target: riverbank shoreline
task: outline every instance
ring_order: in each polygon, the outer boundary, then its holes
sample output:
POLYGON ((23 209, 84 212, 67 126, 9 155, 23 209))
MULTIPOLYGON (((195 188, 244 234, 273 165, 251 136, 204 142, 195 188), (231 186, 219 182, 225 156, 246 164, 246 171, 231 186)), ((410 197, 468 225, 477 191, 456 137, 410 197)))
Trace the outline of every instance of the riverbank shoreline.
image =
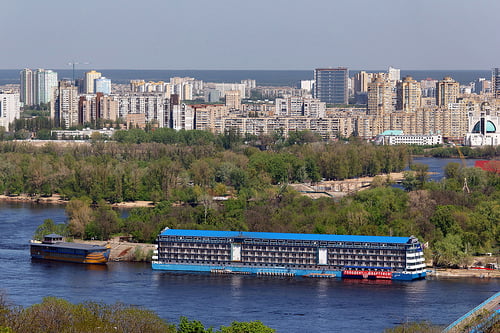
MULTIPOLYGON (((44 204, 65 205, 70 201, 63 198, 57 194, 53 195, 48 197, 37 196, 19 195, 12 196, 6 195, 0 195, 0 201, 7 202, 20 202, 38 204, 44 204)), ((134 201, 130 202, 122 202, 111 204, 112 207, 121 208, 128 208, 149 207, 153 207, 154 203, 151 201, 134 201)))
POLYGON ((481 278, 479 279, 490 278, 495 279, 500 278, 500 270, 469 269, 444 269, 438 268, 440 269, 432 269, 428 271, 428 276, 434 278, 441 278, 445 279, 450 278, 450 279, 457 278, 481 278))

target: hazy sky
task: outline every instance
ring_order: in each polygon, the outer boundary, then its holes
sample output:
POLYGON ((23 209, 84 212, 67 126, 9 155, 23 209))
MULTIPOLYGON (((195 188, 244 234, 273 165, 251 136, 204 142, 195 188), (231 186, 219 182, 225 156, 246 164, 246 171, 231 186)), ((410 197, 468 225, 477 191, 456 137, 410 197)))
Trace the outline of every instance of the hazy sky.
POLYGON ((403 69, 487 69, 500 66, 500 20, 500 1, 496 0, 286 0, 20 0, 12 1, 2 0, 0 11, 1 44, 0 53, 0 69, 38 68, 68 69, 68 62, 91 62, 80 68, 113 69, 307 69, 344 66, 354 69, 386 69, 389 65, 403 69))

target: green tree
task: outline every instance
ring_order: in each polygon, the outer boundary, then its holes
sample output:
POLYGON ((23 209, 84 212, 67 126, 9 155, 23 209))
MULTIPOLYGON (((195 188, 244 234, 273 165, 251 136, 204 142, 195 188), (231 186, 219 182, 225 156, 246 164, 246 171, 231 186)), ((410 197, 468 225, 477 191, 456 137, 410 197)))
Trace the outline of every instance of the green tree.
POLYGON ((91 202, 88 198, 77 199, 73 198, 68 203, 66 206, 65 211, 69 219, 69 226, 68 224, 70 234, 75 237, 83 237, 85 232, 85 226, 91 222, 93 216, 93 212, 90 206, 91 202))
POLYGON ((451 179, 456 179, 460 178, 461 168, 460 164, 455 162, 451 162, 447 164, 444 169, 444 174, 446 178, 451 179))
POLYGON ((177 328, 177 333, 211 333, 214 331, 210 328, 206 330, 204 326, 199 320, 194 320, 190 321, 187 317, 182 316, 180 319, 180 322, 177 328))
POLYGON ((231 323, 231 326, 226 327, 222 326, 218 332, 223 333, 272 333, 277 331, 267 326, 262 323, 263 322, 258 321, 248 322, 235 322, 237 321, 231 323))
POLYGON ((105 240, 109 239, 112 234, 119 232, 119 219, 117 214, 106 201, 101 200, 98 204, 96 209, 94 212, 93 220, 85 226, 85 238, 89 239, 91 238, 96 239, 105 240))
POLYGON ((67 225, 65 224, 55 224, 53 220, 51 219, 45 219, 42 224, 38 226, 33 237, 36 240, 42 240, 44 236, 50 234, 54 233, 58 234, 62 236, 66 236, 68 234, 67 229, 67 225))
POLYGON ((427 181, 429 180, 428 167, 429 169, 428 165, 420 163, 417 163, 412 165, 412 170, 416 171, 415 172, 415 176, 417 184, 417 188, 422 189, 427 181))
POLYGON ((460 230, 460 226, 456 222, 454 215, 454 213, 458 211, 458 207, 451 205, 438 205, 433 215, 431 216, 430 221, 441 231, 444 236, 451 232, 456 232, 460 230))
POLYGON ((448 234, 443 240, 439 241, 434 244, 433 252, 433 256, 434 264, 438 266, 458 267, 463 265, 467 256, 464 250, 464 245, 461 237, 457 234, 448 234))

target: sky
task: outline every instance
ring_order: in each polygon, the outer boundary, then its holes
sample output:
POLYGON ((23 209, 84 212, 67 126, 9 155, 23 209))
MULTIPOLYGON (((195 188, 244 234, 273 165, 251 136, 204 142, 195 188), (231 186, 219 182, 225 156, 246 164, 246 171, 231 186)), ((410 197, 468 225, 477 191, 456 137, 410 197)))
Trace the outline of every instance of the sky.
POLYGON ((403 69, 487 69, 500 66, 500 24, 498 19, 500 1, 493 0, 247 0, 29 0, 2 0, 0 4, 0 69, 40 68, 63 69, 71 62, 81 63, 81 69, 274 69, 307 70, 316 68, 345 66, 354 69, 384 69, 390 66, 403 69))

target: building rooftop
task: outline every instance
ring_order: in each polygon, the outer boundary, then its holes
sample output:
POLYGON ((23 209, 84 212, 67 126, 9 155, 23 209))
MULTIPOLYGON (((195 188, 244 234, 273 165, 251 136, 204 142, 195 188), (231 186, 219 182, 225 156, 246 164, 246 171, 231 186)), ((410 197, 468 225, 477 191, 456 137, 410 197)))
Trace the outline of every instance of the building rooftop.
POLYGON ((380 135, 384 136, 388 136, 403 135, 404 134, 402 130, 387 130, 380 134, 380 135))
POLYGON ((331 241, 379 243, 405 244, 411 242, 411 237, 372 236, 350 235, 315 234, 280 233, 266 232, 250 232, 228 231, 193 230, 173 229, 166 229, 161 232, 160 236, 175 236, 198 237, 217 237, 240 238, 270 239, 283 240, 300 240, 323 241, 331 241))

